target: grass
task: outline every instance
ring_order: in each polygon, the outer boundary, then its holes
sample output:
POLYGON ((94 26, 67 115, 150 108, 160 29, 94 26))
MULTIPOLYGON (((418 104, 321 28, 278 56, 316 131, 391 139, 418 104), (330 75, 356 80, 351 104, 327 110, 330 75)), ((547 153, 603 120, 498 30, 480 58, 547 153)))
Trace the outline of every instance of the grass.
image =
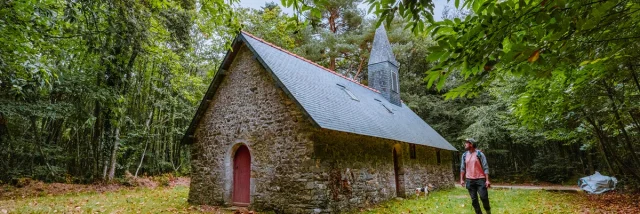
MULTIPOLYGON (((80 193, 73 193, 0 201, 0 214, 7 212, 12 213, 195 213, 208 212, 219 213, 224 211, 211 207, 193 206, 187 203, 188 186, 124 189, 115 191, 99 193, 92 192, 80 193)), ((581 208, 588 200, 584 194, 550 192, 539 190, 519 190, 491 189, 489 193, 493 213, 580 213, 586 211, 594 210, 581 208)), ((396 200, 389 201, 367 209, 355 212, 372 213, 473 213, 468 193, 465 189, 459 187, 452 189, 434 192, 426 197, 413 198, 400 201, 396 200)))
MULTIPOLYGON (((586 199, 584 195, 576 193, 569 193, 549 192, 541 190, 521 190, 489 189, 489 197, 492 209, 492 213, 579 213, 591 210, 580 207, 586 199)), ((360 210, 364 213, 474 213, 470 198, 466 189, 458 187, 453 189, 434 192, 428 196, 403 200, 393 200, 368 209, 360 210)))
POLYGON ((188 190, 188 186, 174 186, 176 187, 158 188, 147 188, 125 189, 111 192, 97 193, 78 193, 11 200, 0 201, 0 213, 8 212, 9 213, 198 213, 203 211, 202 207, 192 206, 187 203, 188 190))

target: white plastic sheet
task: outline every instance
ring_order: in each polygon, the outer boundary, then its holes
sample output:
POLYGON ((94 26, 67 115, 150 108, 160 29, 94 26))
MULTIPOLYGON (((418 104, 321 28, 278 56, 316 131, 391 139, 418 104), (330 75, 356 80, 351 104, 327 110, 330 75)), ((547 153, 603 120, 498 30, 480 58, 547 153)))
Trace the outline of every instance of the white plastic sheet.
POLYGON ((596 171, 593 175, 581 178, 578 182, 578 186, 583 190, 589 193, 594 194, 600 194, 612 190, 614 190, 618 181, 615 177, 605 176, 596 171))

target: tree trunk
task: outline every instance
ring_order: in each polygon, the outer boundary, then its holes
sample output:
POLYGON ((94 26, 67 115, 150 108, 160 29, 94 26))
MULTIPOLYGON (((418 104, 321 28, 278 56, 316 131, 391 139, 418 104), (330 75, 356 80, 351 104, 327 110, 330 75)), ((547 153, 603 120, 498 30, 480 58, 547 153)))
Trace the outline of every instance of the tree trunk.
POLYGON ((623 135, 625 142, 626 149, 630 152, 631 156, 634 166, 637 166, 638 163, 640 163, 633 147, 631 143, 631 140, 627 132, 620 116, 618 107, 614 98, 613 89, 609 87, 609 85, 603 80, 602 82, 605 88, 606 88, 607 94, 612 103, 612 105, 617 124, 619 129, 623 135))
POLYGON ((634 124, 634 125, 639 132, 640 130, 640 122, 632 111, 630 111, 628 112, 634 124))
POLYGON ((594 173, 595 170, 594 169, 592 157, 591 152, 590 150, 587 150, 586 153, 588 165, 588 170, 589 170, 588 174, 590 175, 594 173))
POLYGON ((640 83, 638 79, 637 75, 633 66, 628 67, 630 68, 630 72, 633 78, 635 84, 639 92, 640 90, 640 83))
MULTIPOLYGON (((338 8, 328 8, 329 12, 328 22, 330 30, 334 35, 337 33, 337 25, 336 21, 339 17, 339 13, 338 8)), ((336 69, 336 60, 334 56, 331 56, 330 55, 329 62, 329 69, 333 71, 337 70, 336 69)), ((331 54, 331 50, 329 53, 331 54)))
POLYGON ((138 177, 137 176, 142 165, 144 160, 144 158, 146 154, 147 149, 149 141, 147 140, 146 139, 145 146, 145 147, 141 156, 141 158, 138 166, 135 173, 134 177, 138 177))
POLYGON ((47 160, 47 156, 43 151, 41 143, 40 134, 39 134, 36 122, 36 118, 35 117, 31 117, 30 119, 33 130, 35 144, 39 152, 42 157, 45 164, 52 177, 55 177, 55 174, 52 168, 48 162, 47 160))
POLYGON ((329 60, 330 62, 328 70, 329 69, 333 71, 337 70, 336 69, 336 61, 335 57, 331 56, 330 56, 329 60))
POLYGON ((364 60, 365 62, 365 57, 361 57, 360 59, 361 59, 359 64, 357 72, 354 77, 354 79, 357 79, 359 74, 361 73, 363 66, 364 60))
POLYGON ((107 180, 108 171, 110 163, 108 157, 106 157, 109 153, 105 154, 105 150, 108 150, 108 147, 114 142, 112 138, 113 132, 111 121, 111 115, 110 117, 111 111, 107 108, 106 107, 106 112, 103 113, 104 118, 102 119, 106 122, 103 123, 103 132, 107 135, 102 137, 104 138, 104 139, 100 141, 99 148, 99 152, 100 161, 103 165, 103 169, 102 180, 107 180))
POLYGON ((337 33, 337 25, 336 21, 339 17, 339 13, 338 8, 328 8, 329 12, 328 22, 329 26, 331 32, 335 34, 337 33))
MULTIPOLYGON (((96 99, 94 109, 93 116, 95 119, 92 132, 93 130, 91 141, 91 147, 93 154, 93 165, 92 169, 93 171, 92 175, 95 180, 99 176, 100 154, 100 139, 102 135, 102 115, 101 117, 102 108, 101 103, 96 99)), ((101 72, 97 72, 96 81, 96 87, 100 87, 102 81, 101 81, 103 77, 101 72)))
POLYGON ((99 101, 95 101, 96 105, 94 109, 94 116, 96 119, 94 123, 93 132, 91 143, 93 151, 93 157, 94 161, 93 168, 93 174, 96 178, 99 174, 99 171, 98 171, 100 163, 100 139, 102 135, 102 118, 100 114, 102 110, 101 109, 101 105, 99 101))
POLYGON ((7 120, 2 112, 0 112, 0 142, 2 142, 4 138, 4 136, 9 134, 7 126, 7 120))
POLYGON ((175 164, 176 165, 174 154, 176 142, 174 140, 174 135, 173 130, 175 126, 175 106, 171 106, 170 119, 169 136, 169 140, 167 141, 169 145, 169 161, 174 169, 175 172, 176 170, 175 164))
POLYGON ((152 109, 145 123, 145 127, 147 134, 145 142, 145 146, 143 152, 141 156, 140 162, 138 166, 134 175, 134 177, 137 177, 139 171, 143 163, 145 157, 149 142, 149 137, 150 123, 153 117, 153 109, 152 109))
POLYGON ((103 182, 105 180, 107 180, 107 176, 108 168, 109 164, 107 160, 104 160, 103 163, 103 171, 102 178, 103 182))
POLYGON ((596 121, 589 117, 587 117, 588 122, 593 126, 594 131, 599 139, 600 143, 600 149, 604 159, 611 172, 615 172, 610 164, 609 159, 611 158, 619 165, 623 172, 628 172, 628 174, 636 178, 636 179, 640 179, 640 174, 637 174, 634 170, 630 168, 621 161, 619 157, 610 150, 610 146, 608 143, 607 137, 600 126, 598 125, 596 121))
POLYGON ((117 163, 117 153, 119 145, 119 141, 120 141, 119 137, 120 133, 120 125, 118 125, 117 127, 116 125, 115 131, 113 149, 111 155, 110 166, 108 174, 108 181, 112 181, 114 178, 115 174, 115 170, 117 163))
POLYGON ((604 145, 605 141, 604 137, 600 128, 595 121, 589 116, 588 115, 585 110, 582 110, 583 113, 588 123, 592 125, 594 133, 595 133, 598 138, 600 142, 598 147, 601 154, 607 166, 611 172, 614 172, 612 167, 609 161, 609 158, 606 151, 605 150, 604 145))

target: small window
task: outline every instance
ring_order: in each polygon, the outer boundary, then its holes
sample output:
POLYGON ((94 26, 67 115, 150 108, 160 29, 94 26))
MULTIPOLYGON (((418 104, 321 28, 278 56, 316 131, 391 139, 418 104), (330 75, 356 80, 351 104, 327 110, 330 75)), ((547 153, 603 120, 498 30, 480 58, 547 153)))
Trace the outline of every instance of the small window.
POLYGON ((359 101, 359 99, 351 92, 343 85, 339 84, 335 84, 338 85, 352 100, 359 101))
POLYGON ((387 106, 381 103, 381 104, 389 113, 393 114, 393 113, 392 109, 388 108, 387 106))
POLYGON ((416 145, 414 144, 409 144, 410 150, 410 158, 412 159, 416 159, 416 145))
POLYGON ((397 73, 393 72, 392 73, 392 77, 391 90, 395 92, 398 92, 399 91, 398 86, 399 88, 398 84, 398 80, 397 73))
POLYGON ((440 165, 441 163, 441 158, 440 151, 441 151, 440 149, 436 149, 437 164, 440 165))
POLYGON ((389 113, 393 114, 393 110, 389 108, 380 101, 379 99, 375 98, 374 99, 374 100, 380 102, 380 103, 389 113))

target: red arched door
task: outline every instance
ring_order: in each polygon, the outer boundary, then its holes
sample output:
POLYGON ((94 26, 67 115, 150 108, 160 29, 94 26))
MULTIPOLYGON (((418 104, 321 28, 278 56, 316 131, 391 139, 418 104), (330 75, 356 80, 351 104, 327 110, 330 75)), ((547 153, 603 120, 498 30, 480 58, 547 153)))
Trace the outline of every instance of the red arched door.
POLYGON ((241 145, 237 150, 234 159, 234 167, 233 174, 234 172, 233 185, 233 204, 237 206, 248 206, 250 202, 250 186, 251 164, 251 160, 250 153, 246 145, 241 145))

